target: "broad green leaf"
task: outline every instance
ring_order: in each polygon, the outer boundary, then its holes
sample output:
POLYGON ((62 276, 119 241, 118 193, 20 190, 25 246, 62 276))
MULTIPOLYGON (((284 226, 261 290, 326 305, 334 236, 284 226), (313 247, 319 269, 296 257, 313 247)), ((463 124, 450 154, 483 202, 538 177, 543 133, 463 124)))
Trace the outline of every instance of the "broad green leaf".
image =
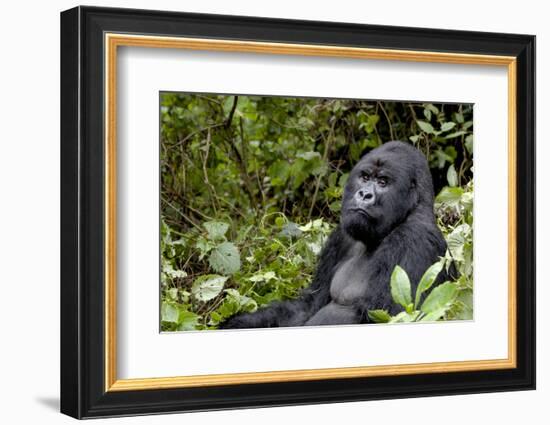
POLYGON ((169 298, 176 301, 178 293, 178 289, 176 288, 170 288, 167 292, 169 298))
POLYGON ((349 178, 349 173, 345 173, 340 176, 338 183, 340 187, 344 188, 347 183, 347 182, 349 178))
POLYGON ((256 274, 247 279, 253 282, 266 282, 272 279, 276 278, 276 274, 272 271, 268 271, 268 272, 256 274))
POLYGON ((229 224, 222 222, 211 221, 206 223, 205 221, 204 226, 207 231, 208 235, 208 239, 213 240, 218 240, 223 239, 225 234, 229 228, 229 224))
POLYGON ((282 186, 286 185, 286 183, 290 175, 291 167, 288 161, 278 160, 271 165, 268 170, 268 174, 271 179, 271 184, 276 187, 282 186))
POLYGON ((425 133, 434 134, 435 132, 433 127, 430 123, 420 120, 418 120, 416 121, 421 130, 425 132, 425 133))
POLYGON ((426 104, 424 104, 424 108, 430 110, 433 114, 438 115, 439 113, 439 109, 434 105, 430 103, 426 104))
POLYGON ((290 167, 290 174, 293 178, 292 189, 297 190, 307 178, 309 176, 309 172, 307 170, 307 161, 302 158, 298 158, 290 167))
POLYGON ((465 131, 461 130, 449 134, 445 136, 445 139, 450 139, 458 137, 468 133, 465 131))
POLYGON ((330 210, 336 213, 338 213, 341 211, 341 207, 342 205, 341 201, 333 201, 329 206, 330 210))
POLYGON ((420 321, 436 321, 440 319, 440 318, 444 316, 449 307, 448 305, 447 307, 443 307, 436 310, 432 312, 427 314, 420 319, 420 321))
POLYGON ((373 322, 378 323, 386 323, 390 321, 391 317, 389 313, 385 310, 369 310, 368 312, 368 316, 373 322))
POLYGON ((465 212, 470 212, 473 206, 473 193, 471 192, 464 192, 464 193, 461 198, 460 202, 464 208, 465 212))
POLYGON ((412 322, 416 320, 420 314, 420 312, 419 311, 415 311, 411 314, 410 314, 405 311, 404 311, 392 317, 388 323, 405 323, 412 322))
POLYGON ((435 200, 436 206, 441 204, 445 204, 452 207, 457 207, 461 199, 463 193, 463 189, 459 187, 444 187, 441 191, 437 196, 435 200))
POLYGON ((297 224, 293 222, 288 222, 290 223, 285 224, 279 234, 285 237, 291 238, 295 238, 301 236, 302 232, 297 224))
POLYGON ((178 309, 172 304, 165 302, 163 302, 161 308, 161 320, 165 322, 173 323, 177 323, 178 321, 178 309))
POLYGON ((451 164, 448 169, 447 174, 447 180, 450 186, 455 188, 458 184, 458 176, 454 166, 454 164, 451 164))
POLYGON ((421 297, 424 292, 431 288, 436 278, 441 271, 444 265, 444 261, 439 261, 429 267, 423 275, 417 287, 415 298, 415 308, 418 308, 421 297))
POLYGON ((219 273, 226 274, 233 274, 239 271, 241 265, 239 252, 237 247, 232 243, 228 242, 224 242, 212 250, 209 257, 209 263, 213 270, 219 273))
POLYGON ((172 278, 184 278, 188 275, 187 274, 185 271, 181 270, 175 270, 172 268, 168 268, 163 271, 167 274, 172 278))
POLYGON ((195 246, 200 252, 199 259, 202 260, 207 253, 215 246, 212 242, 201 236, 196 240, 195 246))
POLYGON ((212 299, 216 297, 223 289, 225 283, 228 279, 228 277, 224 276, 210 274, 201 276, 194 281, 192 288, 192 292, 193 296, 199 300, 204 302, 212 299))
POLYGON ((448 307, 455 298, 457 294, 457 290, 456 285, 450 282, 445 282, 432 290, 424 302, 421 307, 421 311, 427 314, 434 313, 438 310, 448 307))
POLYGON ((407 273, 398 265, 396 265, 390 279, 391 293, 393 299, 395 303, 399 304, 405 308, 412 302, 411 297, 411 287, 409 279, 407 273))
POLYGON ((314 222, 310 221, 309 222, 302 226, 300 226, 298 227, 300 231, 305 232, 311 231, 313 227, 313 223, 314 222))
POLYGON ((456 301, 461 304, 461 308, 459 312, 452 319, 461 320, 471 320, 473 317, 473 293, 471 289, 467 289, 459 292, 456 301))
POLYGON ((180 310, 178 320, 178 331, 184 331, 195 330, 199 320, 199 316, 195 313, 184 310, 180 310))
POLYGON ((315 158, 321 158, 320 152, 310 151, 309 152, 299 153, 295 156, 298 158, 301 158, 307 161, 309 161, 315 158))
POLYGON ((374 132, 376 128, 376 124, 378 123, 380 119, 379 115, 368 115, 367 117, 367 121, 362 123, 361 122, 360 128, 365 128, 367 132, 369 134, 374 132))
POLYGON ((471 227, 465 223, 458 226, 447 236, 446 241, 447 239, 448 248, 453 256, 454 259, 458 261, 464 261, 464 249, 466 241, 471 231, 471 227))
POLYGON ((441 131, 444 132, 448 131, 455 127, 457 125, 453 122, 446 122, 441 125, 441 131))
POLYGON ((231 298, 231 299, 235 300, 238 305, 237 311, 252 312, 256 310, 258 306, 255 300, 247 296, 240 294, 237 290, 233 289, 229 289, 225 290, 228 296, 227 298, 231 298))
POLYGON ((472 154, 473 152, 473 135, 471 134, 467 136, 465 140, 465 146, 469 153, 472 154))

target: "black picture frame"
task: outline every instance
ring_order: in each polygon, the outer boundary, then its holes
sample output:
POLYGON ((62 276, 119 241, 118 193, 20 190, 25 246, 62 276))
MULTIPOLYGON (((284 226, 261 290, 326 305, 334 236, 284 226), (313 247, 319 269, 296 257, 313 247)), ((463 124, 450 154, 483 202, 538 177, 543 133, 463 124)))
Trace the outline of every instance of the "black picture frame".
POLYGON ((77 7, 61 13, 61 412, 76 418, 83 418, 252 407, 305 404, 535 389, 535 37, 530 35, 489 33, 229 16, 88 7, 77 7), (115 33, 235 40, 246 40, 279 43, 509 56, 516 58, 516 135, 517 141, 516 164, 517 239, 516 244, 517 295, 516 310, 516 367, 508 369, 313 380, 142 390, 106 391, 105 332, 105 148, 103 142, 105 127, 104 65, 105 49, 104 34, 115 33))

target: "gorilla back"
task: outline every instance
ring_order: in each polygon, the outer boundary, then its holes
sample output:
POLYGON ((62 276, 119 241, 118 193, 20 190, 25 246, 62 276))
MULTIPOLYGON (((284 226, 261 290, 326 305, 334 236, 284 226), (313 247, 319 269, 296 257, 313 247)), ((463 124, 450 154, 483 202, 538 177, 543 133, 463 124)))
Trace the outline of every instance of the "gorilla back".
MULTIPOLYGON (((398 311, 392 301, 389 282, 391 274, 397 264, 408 273, 414 292, 425 270, 446 253, 446 243, 436 223, 433 208, 434 199, 433 186, 429 168, 425 157, 411 145, 401 142, 393 141, 384 144, 365 155, 352 170, 344 191, 340 223, 330 236, 320 255, 312 283, 294 300, 275 302, 252 313, 239 314, 222 323, 220 329, 245 328, 368 323, 368 310, 385 309, 394 314, 398 311)), ((443 280, 441 275, 436 283, 443 280)))

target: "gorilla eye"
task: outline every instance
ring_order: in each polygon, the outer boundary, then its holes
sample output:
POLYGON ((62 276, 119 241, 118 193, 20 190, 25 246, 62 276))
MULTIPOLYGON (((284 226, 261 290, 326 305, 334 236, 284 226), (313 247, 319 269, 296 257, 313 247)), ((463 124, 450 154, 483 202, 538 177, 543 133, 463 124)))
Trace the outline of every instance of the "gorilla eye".
POLYGON ((384 187, 386 186, 388 182, 386 177, 379 177, 377 180, 378 184, 382 187, 384 187))
POLYGON ((361 175, 361 179, 366 182, 370 180, 370 175, 367 173, 362 173, 361 175))

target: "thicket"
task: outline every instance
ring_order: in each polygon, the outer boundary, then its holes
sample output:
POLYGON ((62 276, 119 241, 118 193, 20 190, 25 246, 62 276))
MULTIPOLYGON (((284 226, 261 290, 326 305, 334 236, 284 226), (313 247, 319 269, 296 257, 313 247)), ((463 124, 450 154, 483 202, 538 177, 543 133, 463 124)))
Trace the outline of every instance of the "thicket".
MULTIPOLYGON (((339 220, 342 192, 350 170, 364 153, 389 140, 407 141, 423 152, 429 163, 437 196, 435 206, 438 223, 449 245, 448 255, 427 274, 423 288, 429 290, 431 273, 439 267, 446 267, 452 257, 461 275, 457 280, 438 287, 421 307, 414 301, 417 294, 393 299, 403 306, 403 313, 392 318, 383 311, 371 311, 371 318, 377 322, 398 321, 467 319, 472 317, 473 126, 471 105, 387 102, 376 101, 163 93, 161 98, 161 327, 163 331, 214 329, 224 319, 241 311, 252 311, 272 301, 294 297, 310 282, 318 254, 326 238, 339 220)), ((406 295, 408 282, 407 275, 397 268, 388 286, 406 295)))

